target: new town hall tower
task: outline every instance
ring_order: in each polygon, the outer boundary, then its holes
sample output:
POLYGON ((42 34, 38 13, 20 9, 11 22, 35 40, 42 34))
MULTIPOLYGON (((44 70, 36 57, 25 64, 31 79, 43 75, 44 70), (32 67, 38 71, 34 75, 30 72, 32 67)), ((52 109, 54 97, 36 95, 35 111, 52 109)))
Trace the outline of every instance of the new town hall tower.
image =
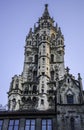
POLYGON ((50 17, 48 10, 48 5, 45 5, 45 9, 43 14, 41 18, 39 18, 37 27, 34 24, 34 32, 31 27, 29 33, 26 37, 25 54, 24 62, 24 66, 22 75, 19 76, 15 75, 12 80, 9 92, 8 91, 9 99, 9 108, 10 110, 27 109, 34 109, 41 110, 54 109, 55 107, 55 99, 56 101, 56 102, 60 103, 60 94, 55 95, 57 92, 59 88, 58 81, 64 80, 63 79, 65 74, 64 61, 64 38, 61 31, 60 27, 58 27, 57 23, 55 27, 53 18, 50 17), (56 96, 56 100, 55 98, 56 96))
MULTIPOLYGON (((78 75, 78 79, 76 79, 73 75, 69 73, 69 67, 65 68, 64 61, 65 48, 64 41, 64 37, 58 24, 54 24, 54 20, 51 17, 48 10, 48 6, 46 3, 45 8, 41 18, 39 18, 37 24, 35 24, 33 30, 31 27, 27 36, 26 37, 25 43, 24 62, 23 70, 22 74, 18 76, 16 75, 13 77, 11 82, 10 87, 8 94, 8 115, 12 115, 10 117, 15 114, 18 115, 18 120, 24 117, 24 121, 20 120, 20 129, 23 130, 27 130, 26 126, 24 126, 29 124, 24 123, 26 119, 25 118, 20 112, 24 112, 25 117, 25 111, 28 116, 26 117, 31 123, 32 117, 34 122, 36 119, 37 121, 33 123, 39 122, 33 128, 30 122, 30 129, 27 129, 30 130, 62 130, 84 130, 84 94, 80 72, 78 75), (24 127, 22 125, 23 123, 24 127)), ((11 119, 15 121, 17 119, 11 119)), ((13 130, 13 129, 6 129, 9 130, 13 130)), ((19 129, 15 129, 14 130, 18 130, 19 129)), ((9 125, 10 127, 10 122, 9 125)))

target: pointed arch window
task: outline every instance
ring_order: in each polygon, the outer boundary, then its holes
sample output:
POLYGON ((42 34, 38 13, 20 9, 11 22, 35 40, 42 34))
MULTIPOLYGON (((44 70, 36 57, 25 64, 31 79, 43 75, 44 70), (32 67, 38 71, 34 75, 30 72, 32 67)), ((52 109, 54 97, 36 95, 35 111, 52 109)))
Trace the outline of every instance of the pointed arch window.
POLYGON ((44 105, 44 101, 45 100, 41 99, 41 105, 44 105))
POLYGON ((38 55, 35 55, 35 61, 34 59, 35 63, 38 63, 38 55))
POLYGON ((51 38, 54 39, 55 39, 55 35, 56 34, 52 33, 51 38))
POLYGON ((29 86, 25 88, 24 94, 28 94, 29 90, 29 86))
POLYGON ((37 79, 37 71, 34 71, 33 74, 33 80, 36 81, 37 79))
POLYGON ((12 110, 14 110, 16 106, 17 103, 15 98, 13 98, 12 101, 12 110))
POLYGON ((44 93, 44 89, 41 89, 41 92, 44 93))
POLYGON ((54 71, 51 71, 51 80, 54 80, 54 71))
POLYGON ((54 56, 55 55, 51 54, 51 62, 54 62, 54 56))
POLYGON ((73 100, 73 95, 72 94, 68 94, 67 97, 67 103, 69 104, 73 104, 74 103, 73 100))
POLYGON ((33 87, 33 93, 36 93, 37 91, 37 86, 35 84, 33 87))
POLYGON ((17 90, 18 88, 18 84, 16 83, 15 89, 17 90))

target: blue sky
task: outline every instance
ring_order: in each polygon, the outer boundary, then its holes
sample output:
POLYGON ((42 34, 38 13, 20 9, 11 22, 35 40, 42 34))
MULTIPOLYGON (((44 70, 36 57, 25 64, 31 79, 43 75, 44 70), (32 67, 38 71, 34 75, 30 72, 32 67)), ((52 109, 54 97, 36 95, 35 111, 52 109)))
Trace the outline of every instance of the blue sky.
POLYGON ((55 21, 55 23, 57 22, 60 27, 65 38, 65 68, 67 65, 70 69, 70 73, 72 73, 77 79, 77 74, 80 73, 83 80, 83 85, 84 83, 84 0, 0 0, 0 104, 4 104, 3 105, 7 104, 7 93, 9 89, 11 78, 16 74, 21 74, 23 70, 24 54, 24 48, 26 35, 28 34, 30 27, 33 27, 35 22, 37 22, 39 17, 41 17, 44 10, 44 6, 46 3, 49 4, 49 10, 51 17, 53 17, 55 21))

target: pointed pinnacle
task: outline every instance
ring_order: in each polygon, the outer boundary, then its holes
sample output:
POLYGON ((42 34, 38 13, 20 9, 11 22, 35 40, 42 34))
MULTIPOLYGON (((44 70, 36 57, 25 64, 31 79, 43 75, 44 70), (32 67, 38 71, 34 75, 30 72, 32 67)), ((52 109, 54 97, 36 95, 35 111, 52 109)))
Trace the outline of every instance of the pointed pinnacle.
POLYGON ((43 17, 50 17, 48 10, 48 4, 45 4, 45 9, 43 15, 43 17))
POLYGON ((30 28, 29 32, 28 37, 32 37, 32 28, 30 28))

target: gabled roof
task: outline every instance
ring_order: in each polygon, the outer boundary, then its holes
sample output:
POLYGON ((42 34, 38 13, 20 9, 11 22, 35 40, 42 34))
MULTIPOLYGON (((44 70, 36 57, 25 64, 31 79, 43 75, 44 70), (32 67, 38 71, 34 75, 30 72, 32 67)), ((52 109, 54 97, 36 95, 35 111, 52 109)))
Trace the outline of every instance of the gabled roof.
POLYGON ((65 74, 63 79, 59 81, 59 86, 60 88, 63 84, 64 83, 66 82, 67 77, 69 77, 74 84, 79 88, 80 88, 79 83, 79 81, 74 78, 73 77, 71 74, 67 73, 65 74))

